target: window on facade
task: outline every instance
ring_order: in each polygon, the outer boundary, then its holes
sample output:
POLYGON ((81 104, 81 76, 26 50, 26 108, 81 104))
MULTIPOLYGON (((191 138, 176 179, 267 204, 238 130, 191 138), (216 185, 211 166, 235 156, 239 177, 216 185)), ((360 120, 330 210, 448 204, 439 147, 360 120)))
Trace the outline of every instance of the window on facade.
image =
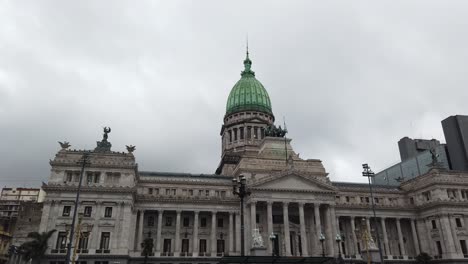
POLYGON ((414 198, 412 197, 410 197, 410 204, 413 205, 414 205, 414 198))
POLYGON ((62 216, 70 216, 71 206, 64 206, 62 214, 62 216))
POLYGON ((234 137, 234 141, 237 141, 239 139, 237 137, 238 133, 238 129, 236 128, 233 129, 234 137))
POLYGON ((253 139, 254 137, 254 139, 258 139, 258 131, 257 127, 253 127, 254 133, 253 139))
POLYGON ((202 196, 203 194, 203 190, 199 190, 198 192, 198 196, 202 196))
POLYGON ((243 140, 244 138, 244 127, 242 127, 238 130, 241 130, 239 131, 240 133, 240 139, 243 140))
POLYGON ((422 194, 426 201, 427 201, 431 200, 431 196, 430 191, 426 191, 428 192, 423 192, 422 194))
POLYGON ((105 212, 104 217, 112 217, 112 207, 105 207, 105 212))
POLYGON ((100 172, 87 172, 87 183, 90 184, 95 183, 99 183, 100 181, 100 172))
POLYGON ((92 211, 92 206, 86 206, 84 209, 84 217, 91 217, 92 211))
POLYGON ((199 253, 206 253, 207 247, 207 243, 206 239, 200 239, 199 248, 199 253))
POLYGON ((258 214, 256 214, 256 223, 258 224, 260 221, 260 215, 258 214))
POLYGON ((119 183, 121 174, 118 172, 107 172, 106 175, 106 182, 108 183, 115 184, 119 183))
POLYGON ((273 224, 283 224, 283 216, 281 215, 273 215, 273 224))
POLYGON ((172 195, 176 195, 176 189, 172 189, 171 192, 172 195))
POLYGON ((229 139, 229 143, 232 143, 232 131, 230 130, 228 131, 229 139))
POLYGON ((194 194, 194 193, 193 189, 189 189, 188 191, 188 195, 191 196, 195 195, 194 194))
POLYGON ((217 226, 221 228, 225 225, 224 224, 223 218, 218 218, 217 221, 217 226))
POLYGON ((206 217, 202 217, 200 220, 200 227, 206 227, 207 225, 207 221, 206 217))
POLYGON ((376 198, 375 196, 374 201, 377 205, 378 204, 380 200, 377 196, 376 198))
POLYGON ((78 243, 78 249, 88 249, 88 242, 89 236, 89 232, 83 232, 80 236, 78 243))
POLYGON ((73 173, 72 171, 68 171, 67 170, 66 175, 65 181, 68 182, 72 182, 73 178, 73 173))
POLYGON ((226 197, 226 191, 221 191, 221 197, 224 198, 226 197))
POLYGON ((182 247, 181 249, 182 253, 188 253, 189 249, 189 239, 182 239, 182 247))
POLYGON ((155 195, 159 195, 159 188, 153 188, 153 194, 155 195))
POLYGON ((350 202, 350 197, 348 196, 345 197, 346 201, 346 202, 350 202))
POLYGON ((220 196, 220 192, 219 191, 215 191, 215 196, 218 197, 220 196))
POLYGON ((184 227, 188 227, 190 222, 189 219, 189 217, 184 217, 183 220, 183 225, 184 227))
POLYGON ((183 196, 187 196, 188 191, 186 190, 188 189, 182 189, 182 194, 183 196))
POLYGON ((205 190, 205 196, 209 196, 209 192, 211 192, 209 190, 205 190))
POLYGON ((251 139, 251 132, 252 128, 250 127, 251 126, 247 127, 247 139, 251 139))
POLYGON ((367 203, 371 202, 370 201, 369 197, 365 197, 366 204, 367 203))
POLYGON ((166 217, 166 221, 165 226, 172 226, 173 219, 171 218, 173 217, 166 217))
POLYGON ((165 190, 166 194, 166 195, 170 195, 171 193, 171 189, 167 189, 165 190))
POLYGON ((57 249, 64 249, 66 248, 67 236, 67 232, 59 232, 57 237, 56 248, 57 249))
POLYGON ((109 249, 110 241, 110 232, 102 232, 101 234, 101 238, 100 245, 99 249, 103 249, 105 250, 109 249))
POLYGON ((153 189, 152 188, 148 188, 148 194, 151 195, 153 194, 153 189))
POLYGON ((154 216, 148 216, 147 221, 147 226, 152 227, 154 226, 154 216))
POLYGON ((164 239, 163 246, 163 252, 170 253, 171 251, 171 239, 164 239))
POLYGON ((433 229, 437 229, 436 221, 435 220, 431 220, 432 228, 433 229))
POLYGON ((260 135, 262 140, 265 136, 265 129, 263 128, 261 128, 261 134, 260 135))
POLYGON ((224 253, 225 251, 225 244, 224 240, 219 239, 218 241, 217 239, 217 253, 224 253))
POLYGON ((439 257, 440 255, 441 257, 443 253, 441 243, 440 241, 436 241, 436 244, 439 257))
POLYGON ((458 227, 462 227, 462 223, 460 218, 456 218, 455 221, 456 219, 456 226, 458 227))
POLYGON ((467 247, 466 240, 460 240, 460 245, 463 255, 465 255, 465 257, 468 253, 467 247))

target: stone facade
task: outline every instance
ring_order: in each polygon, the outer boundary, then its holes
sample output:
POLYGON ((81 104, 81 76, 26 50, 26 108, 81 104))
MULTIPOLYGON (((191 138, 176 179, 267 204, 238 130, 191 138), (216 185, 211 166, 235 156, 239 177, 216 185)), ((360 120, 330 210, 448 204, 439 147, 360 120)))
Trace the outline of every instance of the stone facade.
MULTIPOLYGON (((251 103, 247 97, 248 104, 235 106, 242 111, 227 111, 221 131, 222 157, 215 174, 197 174, 139 171, 133 151, 135 147, 127 147, 128 153, 111 151, 106 132, 95 151, 70 150, 67 144, 62 144, 62 148, 50 162, 52 174, 43 188, 46 192, 39 231, 58 230, 50 240, 46 263, 59 263, 64 260, 66 240, 72 219, 83 156, 89 155, 88 162, 84 168, 83 181, 79 205, 81 238, 76 246, 80 261, 96 264, 123 263, 138 263, 142 261, 142 242, 148 238, 152 239, 154 247, 149 259, 150 263, 215 263, 224 255, 241 255, 241 211, 239 198, 233 194, 232 179, 244 175, 250 194, 244 203, 245 241, 245 252, 250 255, 252 230, 258 229, 270 255, 275 247, 282 256, 341 256, 352 261, 363 259, 368 244, 367 233, 376 241, 379 233, 384 257, 390 262, 409 262, 422 251, 446 263, 466 262, 468 233, 468 173, 449 171, 433 168, 425 174, 396 186, 374 186, 376 219, 370 209, 371 201, 368 184, 332 182, 319 159, 302 159, 291 146, 291 139, 282 137, 267 137, 265 131, 273 125, 274 117, 269 111, 256 111, 256 106, 249 110, 251 103), (278 238, 274 245, 269 238, 272 233, 278 238), (338 244, 335 239, 340 234, 342 239, 338 244)), ((252 81, 233 88, 252 91, 248 85, 259 85, 252 81)))

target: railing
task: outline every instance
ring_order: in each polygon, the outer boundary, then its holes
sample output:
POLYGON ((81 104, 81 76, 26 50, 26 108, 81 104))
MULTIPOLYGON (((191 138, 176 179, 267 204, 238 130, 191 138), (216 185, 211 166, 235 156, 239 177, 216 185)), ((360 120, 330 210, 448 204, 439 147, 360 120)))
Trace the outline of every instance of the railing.
POLYGON ((199 252, 199 256, 202 257, 210 257, 211 255, 211 253, 207 252, 199 252))
POLYGON ((96 253, 110 254, 108 253, 110 253, 110 249, 96 249, 96 253))
POLYGON ((174 253, 172 252, 163 252, 162 251, 161 256, 174 256, 174 253))

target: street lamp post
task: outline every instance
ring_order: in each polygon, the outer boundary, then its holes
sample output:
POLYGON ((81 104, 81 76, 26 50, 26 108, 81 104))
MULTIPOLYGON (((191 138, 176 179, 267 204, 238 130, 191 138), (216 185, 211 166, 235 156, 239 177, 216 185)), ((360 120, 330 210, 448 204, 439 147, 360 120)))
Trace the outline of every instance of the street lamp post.
POLYGON ((270 241, 271 239, 272 249, 272 256, 279 256, 279 253, 277 248, 276 245, 277 235, 272 232, 269 237, 270 241))
POLYGON ((335 240, 336 240, 339 252, 338 253, 338 260, 341 264, 342 255, 341 257, 341 243, 339 243, 343 240, 342 239, 340 234, 337 234, 335 240))
MULTIPOLYGON (((376 221, 376 213, 374 200, 373 196, 373 192, 371 180, 375 175, 373 171, 370 168, 368 164, 362 164, 363 171, 362 174, 363 176, 368 178, 369 187, 371 199, 371 206, 373 213, 374 218, 376 221)), ((381 261, 382 264, 384 264, 384 260, 381 247, 381 243, 378 230, 376 230, 376 237, 378 245, 379 254, 381 261)))
POLYGON ((246 179, 244 175, 240 175, 238 178, 234 178, 232 179, 233 185, 233 194, 238 196, 240 199, 240 207, 241 229, 241 256, 245 255, 244 251, 245 251, 244 247, 245 241, 245 236, 244 231, 245 233, 244 220, 244 198, 252 193, 246 189, 246 179))
POLYGON ((84 153, 82 159, 77 163, 81 164, 81 172, 80 174, 78 187, 75 201, 75 205, 73 215, 72 223, 70 231, 70 237, 69 242, 67 246, 67 252, 65 262, 67 264, 69 264, 71 261, 72 246, 74 237, 76 219, 78 211, 80 194, 81 190, 82 182, 84 171, 85 166, 89 164, 88 157, 89 159, 89 155, 88 153, 84 153))
POLYGON ((319 237, 319 241, 321 242, 322 250, 322 257, 325 257, 325 250, 324 245, 325 237, 322 232, 319 237))

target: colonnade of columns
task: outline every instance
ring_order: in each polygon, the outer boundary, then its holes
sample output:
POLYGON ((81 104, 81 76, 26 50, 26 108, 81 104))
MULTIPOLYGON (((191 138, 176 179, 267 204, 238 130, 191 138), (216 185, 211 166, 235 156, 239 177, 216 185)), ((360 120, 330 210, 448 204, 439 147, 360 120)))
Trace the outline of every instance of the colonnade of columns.
MULTIPOLYGON (((156 256, 167 255, 180 256, 185 254, 185 256, 197 256, 201 253, 210 256, 215 256, 224 254, 226 250, 225 248, 222 252, 218 252, 217 243, 218 239, 217 216, 225 212, 212 211, 208 212, 211 216, 209 238, 206 245, 205 251, 200 251, 200 211, 184 211, 184 213, 193 213, 193 225, 190 226, 193 231, 190 241, 192 251, 183 252, 181 246, 182 239, 181 232, 181 222, 182 210, 175 210, 176 215, 175 222, 175 234, 170 238, 174 240, 174 249, 169 252, 164 252, 164 246, 162 243, 164 239, 163 234, 163 218, 168 211, 174 212, 174 210, 151 210, 151 212, 157 211, 157 220, 154 252, 156 256)), ((226 238, 228 242, 227 249, 230 254, 235 254, 236 252, 240 252, 240 239, 233 239, 240 237, 240 216, 238 212, 226 212, 228 215, 228 232, 227 237, 223 236, 222 241, 226 238)), ((145 235, 144 231, 145 225, 144 221, 145 219, 145 210, 140 210, 135 216, 138 220, 136 241, 135 248, 136 251, 141 251, 141 245, 148 234, 145 235)))

